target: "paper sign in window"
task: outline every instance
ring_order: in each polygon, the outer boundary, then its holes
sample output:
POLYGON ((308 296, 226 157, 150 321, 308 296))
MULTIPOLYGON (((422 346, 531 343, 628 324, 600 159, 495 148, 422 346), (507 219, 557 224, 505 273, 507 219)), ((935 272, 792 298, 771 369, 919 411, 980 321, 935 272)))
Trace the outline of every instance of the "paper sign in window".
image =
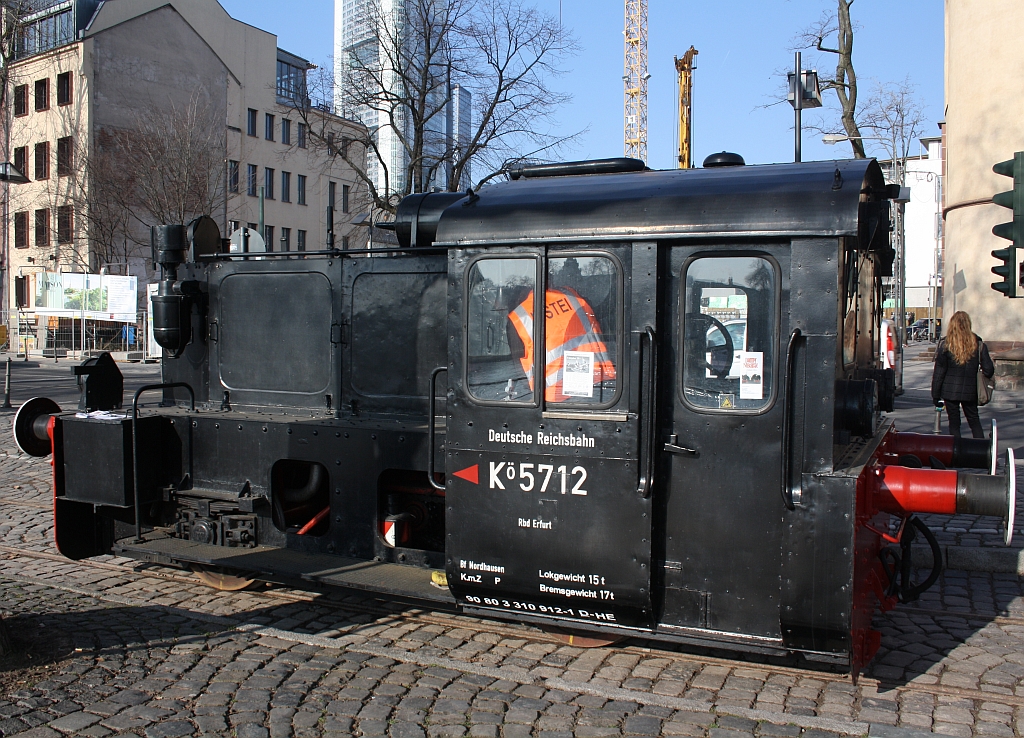
POLYGON ((763 399, 764 385, 763 358, 763 352, 740 352, 741 365, 740 370, 740 399, 759 400, 763 399))
POLYGON ((594 352, 565 351, 564 355, 562 385, 562 393, 567 396, 582 397, 593 397, 594 375, 594 352))

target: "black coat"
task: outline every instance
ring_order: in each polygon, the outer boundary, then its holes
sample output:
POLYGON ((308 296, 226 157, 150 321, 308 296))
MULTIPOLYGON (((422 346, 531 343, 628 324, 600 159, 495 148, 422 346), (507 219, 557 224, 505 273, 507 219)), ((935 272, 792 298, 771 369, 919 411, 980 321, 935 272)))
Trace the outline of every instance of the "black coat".
POLYGON ((987 348, 980 337, 975 336, 979 347, 964 365, 958 364, 946 347, 945 338, 940 342, 937 348, 932 380, 931 393, 933 400, 946 400, 962 402, 977 402, 977 376, 979 369, 979 362, 985 377, 991 377, 994 373, 994 367, 987 348))

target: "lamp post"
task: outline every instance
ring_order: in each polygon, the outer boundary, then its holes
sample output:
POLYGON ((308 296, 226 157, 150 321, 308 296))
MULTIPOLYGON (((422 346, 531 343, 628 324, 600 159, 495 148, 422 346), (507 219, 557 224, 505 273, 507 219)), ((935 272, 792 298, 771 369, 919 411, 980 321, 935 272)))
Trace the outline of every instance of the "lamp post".
MULTIPOLYGON (((9 324, 10 310, 10 268, 9 225, 10 221, 9 204, 10 184, 24 184, 31 181, 9 161, 0 162, 0 181, 5 182, 3 206, 3 220, 4 224, 3 239, 3 294, 4 318, 7 324, 9 342, 11 333, 9 324)), ((9 143, 9 126, 6 132, 5 150, 9 143)))
POLYGON ((802 70, 801 52, 795 52, 795 71, 788 74, 789 86, 788 100, 793 105, 795 113, 794 134, 794 142, 795 148, 794 161, 799 164, 802 160, 802 109, 821 107, 822 103, 816 70, 802 70))

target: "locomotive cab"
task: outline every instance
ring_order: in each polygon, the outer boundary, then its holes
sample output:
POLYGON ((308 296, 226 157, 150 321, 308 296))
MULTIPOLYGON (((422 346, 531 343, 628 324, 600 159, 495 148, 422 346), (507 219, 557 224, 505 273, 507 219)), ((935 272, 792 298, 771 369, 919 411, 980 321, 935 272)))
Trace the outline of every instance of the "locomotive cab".
POLYGON ((16 426, 24 447, 54 449, 57 546, 71 559, 107 553, 287 582, 356 588, 409 601, 555 626, 776 654, 793 653, 858 669, 878 648, 869 620, 876 607, 915 598, 928 583, 911 581, 910 542, 930 534, 913 512, 965 512, 1002 517, 1009 537, 1013 527, 1013 462, 996 476, 996 442, 898 433, 882 412, 892 409, 893 375, 879 364, 880 283, 893 269, 888 217, 890 196, 877 163, 867 160, 658 172, 631 160, 525 168, 511 180, 473 193, 416 194, 402 201, 394 225, 399 247, 357 252, 241 255, 187 245, 181 232, 160 231, 153 257, 164 265, 166 334, 161 403, 84 417, 36 401, 16 426), (916 468, 932 459, 951 467, 983 467, 987 473, 916 468), (431 587, 431 573, 444 569, 447 586, 431 587))

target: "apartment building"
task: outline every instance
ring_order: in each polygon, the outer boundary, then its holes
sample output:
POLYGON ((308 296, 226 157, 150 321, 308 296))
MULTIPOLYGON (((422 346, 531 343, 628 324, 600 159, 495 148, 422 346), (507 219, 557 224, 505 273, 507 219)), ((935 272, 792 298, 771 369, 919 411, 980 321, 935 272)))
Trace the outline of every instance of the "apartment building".
MULTIPOLYGON (((15 308, 15 278, 40 271, 126 272, 146 280, 148 248, 129 246, 131 234, 144 241, 147 223, 136 217, 123 236, 129 256, 117 262, 99 243, 110 238, 97 214, 108 203, 92 194, 98 170, 93 164, 105 138, 132 129, 143 118, 155 121, 191 106, 202 109, 211 122, 216 171, 214 216, 225 235, 241 226, 257 227, 263 202, 265 239, 270 251, 310 251, 326 248, 331 237, 337 249, 365 246, 367 229, 355 223, 362 201, 353 170, 313 141, 305 125, 313 119, 338 139, 352 138, 359 124, 318 109, 301 116, 305 101, 305 76, 311 65, 306 59, 278 48, 276 35, 232 19, 216 0, 66 0, 42 4, 42 9, 22 19, 17 59, 11 66, 9 146, 7 156, 31 181, 8 186, 4 308, 15 308), (334 224, 326 219, 331 206, 334 224)), ((26 295, 26 313, 32 312, 33 295, 26 295)), ((136 183, 150 173, 138 171, 136 183)))

